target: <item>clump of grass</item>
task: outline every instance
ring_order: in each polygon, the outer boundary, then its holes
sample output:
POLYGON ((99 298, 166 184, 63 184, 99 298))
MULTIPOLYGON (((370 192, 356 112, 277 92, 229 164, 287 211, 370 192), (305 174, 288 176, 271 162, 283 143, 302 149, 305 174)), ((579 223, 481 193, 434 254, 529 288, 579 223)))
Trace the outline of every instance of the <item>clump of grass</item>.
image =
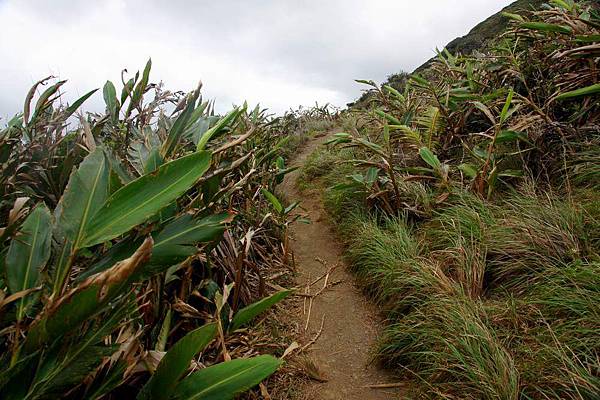
POLYGON ((437 260, 444 265, 447 272, 461 288, 463 292, 473 298, 477 298, 484 293, 486 286, 486 264, 487 248, 485 244, 485 239, 491 227, 496 223, 494 215, 484 201, 478 197, 464 192, 456 196, 456 203, 451 206, 436 212, 434 216, 421 230, 431 252, 430 257, 437 260))
POLYGON ((432 219, 427 222, 423 227, 423 232, 429 244, 430 250, 441 250, 455 245, 457 235, 470 240, 468 241, 484 242, 488 231, 497 224, 495 217, 489 204, 479 197, 460 190, 456 195, 451 205, 437 211, 432 219))
POLYGON ((596 138, 595 140, 580 145, 580 150, 571 158, 567 164, 567 171, 565 171, 570 177, 574 184, 596 189, 596 190, 600 189, 600 138, 596 138))
POLYGON ((316 150, 309 155, 302 167, 300 181, 307 183, 317 178, 319 178, 329 173, 336 167, 336 163, 338 160, 337 154, 329 149, 323 147, 316 150))
POLYGON ((287 135, 286 138, 287 142, 282 148, 281 152, 281 156, 287 159, 291 159, 298 149, 302 146, 309 141, 310 137, 301 131, 297 131, 287 135))
POLYGON ((410 375, 415 374, 424 382, 425 394, 447 398, 482 399, 517 399, 519 394, 519 375, 509 351, 504 347, 487 321, 487 316, 480 303, 468 298, 457 295, 452 297, 444 296, 435 296, 387 328, 379 349, 379 354, 390 364, 403 366, 410 375))
POLYGON ((427 294, 436 289, 434 285, 442 280, 437 274, 442 274, 437 265, 427 263, 420 258, 421 244, 411 235, 411 230, 402 218, 387 218, 382 224, 375 218, 359 214, 355 214, 349 223, 344 224, 345 237, 349 246, 348 256, 361 283, 366 287, 377 303, 395 314, 399 313, 420 303, 427 294))
POLYGON ((400 196, 399 202, 403 204, 405 208, 405 210, 412 219, 419 221, 432 217, 434 211, 437 205, 437 193, 430 187, 421 182, 402 179, 398 181, 398 185, 400 196))
POLYGON ((335 126, 335 122, 331 120, 322 118, 311 118, 306 121, 303 127, 304 130, 309 136, 313 136, 319 134, 324 134, 335 126))
POLYGON ((600 309, 596 301, 600 296, 600 272, 596 255, 583 241, 585 226, 581 208, 548 193, 538 193, 526 188, 495 205, 467 193, 454 192, 451 205, 435 211, 433 219, 416 226, 403 217, 392 217, 362 209, 345 218, 339 229, 348 247, 347 256, 360 282, 387 314, 390 323, 380 344, 378 356, 381 361, 405 376, 418 377, 423 383, 420 395, 427 397, 485 399, 550 398, 594 398, 585 395, 597 387, 600 347, 600 309))
POLYGON ((497 210, 499 222, 490 233, 486 240, 488 250, 488 264, 495 284, 521 293, 534 281, 545 274, 546 270, 555 266, 589 256, 588 246, 584 239, 586 235, 582 211, 567 201, 560 200, 550 193, 540 194, 528 192, 513 195, 506 199, 497 210))

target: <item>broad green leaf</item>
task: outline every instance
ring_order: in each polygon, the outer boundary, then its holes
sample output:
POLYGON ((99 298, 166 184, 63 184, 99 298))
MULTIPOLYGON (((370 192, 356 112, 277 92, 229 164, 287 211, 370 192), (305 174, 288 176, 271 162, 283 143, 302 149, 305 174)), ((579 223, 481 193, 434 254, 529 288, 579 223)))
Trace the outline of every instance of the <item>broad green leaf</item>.
POLYGON ((121 105, 123 105, 128 97, 131 95, 136 79, 132 78, 128 80, 128 81, 124 86, 121 93, 121 105))
POLYGON ((148 59, 142 75, 142 77, 133 90, 127 112, 128 116, 132 110, 142 101, 144 93, 148 84, 149 80, 149 76, 152 64, 151 59, 148 59))
POLYGON ((74 248, 77 248, 92 217, 107 199, 108 193, 109 166, 102 148, 98 148, 93 152, 89 154, 72 174, 62 197, 59 202, 55 211, 56 220, 62 233, 75 244, 74 248))
POLYGON ((391 86, 389 85, 384 85, 384 87, 388 92, 392 94, 398 99, 402 101, 404 101, 404 96, 397 90, 391 86))
POLYGON ((426 147, 423 147, 419 149, 419 154, 421 157, 428 165, 437 170, 437 169, 441 168, 441 164, 438 158, 431 150, 426 147))
POLYGON ((238 329, 253 319, 257 316, 271 307, 292 293, 290 290, 282 290, 254 303, 251 304, 241 309, 235 314, 229 327, 230 332, 238 329))
POLYGON ((173 313, 172 312, 172 308, 169 307, 161 325, 161 329, 160 330, 156 341, 155 350, 158 351, 165 351, 170 332, 171 332, 172 320, 173 313))
POLYGON ((353 174, 348 177, 351 179, 355 182, 362 185, 363 183, 364 185, 365 180, 364 176, 360 174, 353 174))
POLYGON ((391 115, 384 112, 383 110, 378 109, 374 111, 377 115, 385 119, 390 123, 396 125, 402 125, 402 123, 397 119, 391 115))
POLYGON ((404 167, 400 168, 397 168, 399 171, 406 172, 410 174, 426 174, 435 173, 438 171, 431 168, 421 167, 404 167))
POLYGON ((296 201, 297 202, 294 202, 285 208, 283 212, 284 215, 287 215, 292 211, 298 206, 299 206, 300 202, 296 201))
POLYGON ((354 183, 341 183, 330 187, 329 189, 338 191, 342 190, 355 189, 357 185, 354 183))
POLYGON ((429 82, 424 78, 417 74, 415 74, 410 76, 410 81, 417 84, 417 85, 427 87, 429 84, 429 82))
POLYGON ((199 91, 195 90, 187 99, 187 104, 183 111, 178 116, 170 130, 167 138, 162 147, 160 154, 165 157, 168 157, 176 148, 185 130, 190 124, 194 124, 201 115, 196 115, 196 120, 192 120, 192 117, 196 108, 196 102, 199 96, 199 91))
POLYGON ((383 148, 379 145, 362 138, 358 138, 354 141, 366 147, 375 152, 383 157, 385 157, 385 153, 383 152, 383 148))
POLYGON ((176 343, 164 356, 161 360, 155 372, 150 379, 138 394, 137 399, 158 400, 165 400, 171 398, 172 394, 180 379, 190 367, 190 364, 194 356, 205 348, 214 338, 216 334, 216 324, 210 323, 190 332, 176 343))
POLYGON ((84 159, 77 169, 72 172, 66 188, 55 210, 55 216, 58 240, 61 244, 61 248, 54 273, 54 289, 55 293, 61 290, 69 270, 71 261, 71 254, 77 251, 81 246, 85 231, 93 216, 106 200, 108 196, 109 180, 109 165, 102 148, 98 147, 84 159))
POLYGON ((85 230, 85 239, 81 246, 88 247, 112 239, 128 231, 132 228, 142 223, 190 189, 208 169, 210 165, 211 155, 207 152, 197 152, 162 165, 159 169, 152 173, 141 177, 131 182, 114 193, 95 214, 85 230))
POLYGON ((590 86, 589 86, 575 90, 564 93, 558 96, 556 100, 562 100, 574 98, 584 96, 588 96, 595 95, 600 93, 600 84, 595 84, 590 86))
POLYGON ((383 133, 384 143, 387 145, 389 145, 390 137, 390 128, 388 124, 386 122, 384 126, 383 133))
POLYGON ((281 361, 269 355, 264 355, 248 359, 238 359, 222 363, 206 368, 199 370, 183 380, 175 389, 172 398, 184 400, 229 400, 233 399, 235 395, 247 390, 258 384, 277 370, 281 363, 281 361))
POLYGON ((489 154, 487 150, 482 148, 478 146, 474 146, 471 150, 473 155, 480 159, 481 160, 485 160, 488 158, 489 154))
POLYGON ((509 130, 506 130, 499 132, 495 140, 496 143, 502 143, 514 141, 518 140, 527 141, 528 141, 528 138, 526 134, 522 132, 513 131, 509 130))
POLYGON ((513 20, 521 22, 525 22, 524 18, 521 15, 507 12, 502 12, 501 14, 505 17, 513 20))
MULTIPOLYGON (((5 262, 7 283, 11 293, 15 293, 38 286, 40 277, 40 271, 46 264, 50 256, 52 229, 52 219, 49 211, 45 205, 38 205, 25 220, 19 232, 11 242, 7 253, 5 262)), ((22 319, 32 302, 32 294, 24 297, 18 301, 16 316, 18 322, 22 319)))
POLYGON ((571 2, 571 4, 563 0, 550 0, 550 4, 554 5, 558 7, 562 8, 567 11, 572 11, 574 6, 571 2))
POLYGON ((276 160, 276 165, 279 170, 280 171, 285 170, 285 161, 283 157, 279 156, 276 160))
POLYGON ((221 131, 236 120, 241 113, 242 109, 236 108, 229 112, 226 116, 221 119, 211 128, 202 135, 199 140, 197 144, 197 151, 203 150, 207 143, 213 136, 221 131))
POLYGON ((133 179, 129 172, 125 169, 121 163, 114 155, 110 153, 106 153, 107 160, 108 160, 111 171, 115 173, 120 181, 122 185, 126 184, 132 181, 133 179))
POLYGON ((279 156, 276 160, 275 163, 278 170, 278 171, 275 177, 276 183, 278 184, 282 183, 285 175, 295 168, 291 168, 287 169, 285 167, 285 161, 283 157, 279 156))
MULTIPOLYGON (((24 104, 24 108, 22 117, 22 121, 23 125, 28 125, 29 121, 31 106, 32 101, 34 96, 37 92, 38 87, 46 82, 52 78, 52 75, 37 82, 31 87, 26 96, 24 104)), ((11 123, 9 123, 8 126, 15 126, 11 123)), ((10 121, 15 123, 14 118, 10 121)))
POLYGON ((149 144, 142 140, 138 140, 131 143, 127 153, 129 161, 134 168, 140 176, 146 174, 146 165, 150 155, 152 149, 149 144))
POLYGON ((116 94, 116 90, 114 85, 111 81, 107 80, 103 88, 103 97, 108 111, 114 121, 118 117, 117 113, 119 108, 118 100, 116 94))
POLYGON ((151 265, 172 265, 183 260, 197 252, 196 244, 200 243, 205 243, 213 241, 221 237, 225 229, 225 223, 230 220, 230 214, 220 214, 207 217, 198 220, 193 219, 191 215, 186 214, 169 223, 154 239, 155 243, 153 253, 149 263, 151 265))
POLYGON ((378 87, 376 83, 374 81, 370 80, 359 79, 355 79, 355 82, 371 86, 375 88, 377 88, 378 87))
POLYGON ((131 278, 143 265, 150 257, 152 250, 153 242, 151 238, 147 238, 144 242, 131 257, 116 264, 108 270, 87 279, 61 297, 56 299, 44 309, 30 327, 24 346, 25 352, 29 353, 46 344, 53 342, 60 337, 75 330, 83 323, 104 310, 115 297, 131 289, 131 278))
MULTIPOLYGON (((220 238, 225 229, 225 223, 232 217, 227 214, 220 214, 194 220, 191 215, 184 215, 167 224, 159 233, 154 236, 154 246, 151 258, 147 264, 142 270, 144 277, 158 272, 166 267, 176 264, 197 253, 197 244, 210 242, 220 238)), ((77 280, 80 281, 92 275, 103 271, 117 262, 129 257, 142 242, 126 239, 110 247, 109 251, 95 264, 79 276, 77 280)))
POLYGON ((501 112, 500 119, 500 124, 503 124, 506 120, 508 116, 508 112, 513 98, 514 92, 512 88, 511 88, 508 95, 505 103, 501 112))
POLYGON ((600 42, 600 34, 592 34, 590 35, 577 35, 576 37, 576 41, 578 42, 585 43, 589 43, 600 42))
POLYGON ((342 143, 347 143, 351 142, 352 137, 353 136, 348 133, 341 132, 333 135, 333 137, 329 139, 325 142, 325 145, 331 145, 329 144, 336 145, 342 143))
POLYGON ((73 342, 65 349, 64 342, 58 341, 52 344, 48 350, 43 364, 37 369, 35 378, 29 390, 30 394, 44 398, 61 396, 59 391, 79 383, 94 371, 104 358, 114 354, 118 347, 114 345, 104 345, 104 339, 117 328, 122 320, 129 317, 135 310, 135 305, 130 297, 118 303, 103 318, 99 318, 77 341, 73 342))
POLYGON ((159 168, 163 163, 163 159, 158 148, 154 147, 149 153, 144 166, 144 170, 145 174, 149 174, 159 168))
POLYGON ((280 214, 282 213, 284 208, 283 207, 281 203, 274 194, 273 194, 266 189, 262 188, 261 191, 263 194, 272 205, 276 211, 280 214))
POLYGON ((52 104, 51 96, 57 93, 60 88, 67 80, 62 80, 51 86, 42 93, 39 98, 34 109, 33 115, 30 121, 23 121, 26 123, 35 123, 37 116, 41 113, 48 107, 52 104))
POLYGON ((370 167, 367 171, 365 177, 365 181, 370 185, 374 185, 372 184, 376 181, 379 174, 379 169, 375 167, 370 167))
POLYGON ((66 108, 64 113, 61 117, 66 120, 68 118, 84 103, 87 99, 95 93, 98 89, 94 89, 82 96, 78 99, 72 104, 66 108))
POLYGON ((474 178, 477 174, 477 170, 475 166, 471 164, 463 163, 458 166, 458 169, 463 172, 466 176, 470 178, 474 178))
POLYGON ((191 140, 196 146, 202 137, 210 128, 214 126, 219 119, 218 117, 213 115, 214 116, 206 116, 202 117, 190 128, 186 132, 190 132, 191 140))
POLYGON ((498 175, 498 167, 496 166, 495 165, 489 173, 487 179, 488 188, 487 193, 488 200, 495 189, 498 175))
POLYGON ((508 170, 508 169, 499 173, 498 176, 503 177, 522 177, 524 176, 524 172, 521 170, 508 170))
POLYGON ((539 22, 526 22, 521 24, 521 27, 527 29, 545 32, 553 32, 567 34, 571 34, 572 30, 569 26, 554 24, 545 23, 539 22))

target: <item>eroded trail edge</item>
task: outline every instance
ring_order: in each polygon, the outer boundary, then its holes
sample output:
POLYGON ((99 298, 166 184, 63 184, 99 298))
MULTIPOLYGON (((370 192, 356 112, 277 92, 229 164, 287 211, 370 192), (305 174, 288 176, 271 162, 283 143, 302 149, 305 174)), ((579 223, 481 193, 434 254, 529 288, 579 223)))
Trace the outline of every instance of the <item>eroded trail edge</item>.
MULTIPOLYGON (((319 188, 309 188, 300 192, 295 181, 301 173, 297 170, 287 175, 279 189, 289 200, 301 200, 302 212, 312 223, 295 223, 291 229, 291 247, 295 255, 296 268, 298 272, 297 285, 303 292, 309 283, 313 283, 309 289, 311 294, 320 293, 311 300, 307 297, 298 313, 304 344, 316 339, 307 352, 328 381, 324 382, 313 381, 303 389, 304 398, 317 400, 360 399, 400 399, 398 389, 373 389, 368 386, 394 381, 391 376, 372 362, 372 350, 382 324, 376 309, 354 284, 354 277, 348 272, 342 256, 343 249, 326 217, 319 188)), ((313 139, 303 147, 293 162, 293 166, 302 166, 308 156, 326 141, 328 134, 313 139)))

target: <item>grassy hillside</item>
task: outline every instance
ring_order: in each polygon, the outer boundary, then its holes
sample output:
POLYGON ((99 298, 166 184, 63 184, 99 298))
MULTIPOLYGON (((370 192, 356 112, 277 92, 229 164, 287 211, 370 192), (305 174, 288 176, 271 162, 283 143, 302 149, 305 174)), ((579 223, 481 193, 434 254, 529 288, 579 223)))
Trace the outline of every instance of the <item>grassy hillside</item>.
MULTIPOLYGON (((517 13, 539 9, 544 2, 543 0, 517 0, 499 12, 491 16, 474 27, 466 35, 457 38, 448 43, 445 47, 451 54, 459 54, 469 55, 477 50, 481 51, 485 48, 489 41, 495 39, 507 30, 510 20, 508 17, 504 16, 503 13, 517 13)), ((434 62, 435 58, 433 58, 417 68, 413 73, 420 73, 429 67, 434 62)))
MULTIPOLYGON (((510 21, 511 20, 502 13, 517 13, 530 10, 539 9, 544 2, 543 0, 517 0, 499 12, 491 16, 474 27, 466 35, 457 38, 448 43, 445 47, 451 54, 459 54, 470 55, 473 51, 478 50, 482 51, 490 40, 496 38, 505 31, 510 21)), ((402 90, 409 74, 401 72, 390 75, 383 84, 392 86, 398 90, 402 90)), ((373 98, 370 92, 366 92, 354 103, 349 104, 349 106, 360 107, 364 107, 368 106, 369 99, 373 98)), ((421 74, 425 72, 432 64, 436 60, 435 56, 417 68, 412 72, 421 74)))
POLYGON ((372 84, 372 109, 352 109, 342 115, 343 132, 334 135, 328 147, 313 154, 304 170, 305 181, 319 180, 326 189, 323 197, 347 247, 347 256, 361 284, 387 315, 388 325, 377 352, 380 361, 408 383, 413 382, 412 398, 475 399, 597 399, 600 392, 600 173, 600 73, 597 48, 600 41, 600 15, 596 3, 556 2, 542 11, 513 15, 506 34, 476 55, 454 55, 447 51, 434 61, 426 78, 417 74, 407 77, 403 90, 372 84))

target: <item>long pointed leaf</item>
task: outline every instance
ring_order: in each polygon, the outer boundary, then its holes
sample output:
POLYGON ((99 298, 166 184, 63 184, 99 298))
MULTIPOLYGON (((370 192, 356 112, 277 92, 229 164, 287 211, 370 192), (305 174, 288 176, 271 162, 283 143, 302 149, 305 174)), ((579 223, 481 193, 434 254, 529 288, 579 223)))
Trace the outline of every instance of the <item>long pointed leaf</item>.
POLYGON ((276 371, 282 361, 268 355, 264 355, 248 359, 238 359, 218 364, 198 371, 183 380, 176 388, 173 395, 174 399, 199 400, 228 400, 233 399, 235 395, 251 388, 256 385, 276 371))
POLYGON ((562 100, 579 97, 584 96, 588 96, 595 95, 600 93, 600 84, 595 84, 590 86, 589 86, 575 90, 563 93, 557 97, 557 100, 562 100))
POLYGON ((137 399, 165 400, 171 397, 173 389, 176 387, 179 380, 190 367, 190 363, 195 355, 205 348, 214 338, 216 334, 216 324, 212 323, 190 332, 176 343, 164 356, 161 360, 154 374, 146 384, 137 397, 137 399))
POLYGON ((208 169, 210 165, 211 155, 207 152, 197 152, 165 164, 152 173, 141 177, 131 182, 114 193, 98 211, 86 228, 83 247, 91 246, 114 238, 126 232, 135 226, 144 222, 164 207, 172 202, 192 187, 196 182, 208 169))
MULTIPOLYGON (((24 222, 18 235, 12 240, 6 256, 6 274, 8 286, 12 294, 32 288, 38 284, 41 270, 49 259, 52 232, 51 230, 52 224, 50 212, 45 205, 38 205, 31 213, 24 222)), ((18 322, 22 319, 28 307, 31 303, 32 296, 28 295, 18 301, 16 314, 18 322)))
POLYGON ((281 214, 283 211, 283 207, 281 203, 277 198, 276 196, 266 189, 262 188, 261 191, 266 198, 270 202, 277 212, 281 214))
POLYGON ((131 277, 135 275, 143 265, 150 257, 153 244, 152 238, 148 237, 131 257, 116 264, 111 268, 86 280, 60 298, 47 305, 31 326, 24 347, 27 354, 45 344, 52 342, 61 336, 73 331, 90 318, 104 310, 115 297, 131 288, 131 277))
POLYGON ((108 197, 109 177, 110 168, 102 148, 98 148, 87 156, 79 166, 77 170, 73 170, 66 188, 55 210, 55 218, 57 222, 57 236, 62 245, 54 273, 54 293, 59 292, 62 288, 70 267, 71 255, 79 249, 86 229, 92 217, 108 197))
POLYGON ((291 290, 284 290, 278 292, 259 301, 249 305, 239 310, 235 315, 228 330, 233 331, 241 327, 252 320, 254 318, 291 294, 291 290))
MULTIPOLYGON (((225 224, 231 217, 227 214, 214 215, 199 220, 193 219, 191 215, 186 214, 171 222, 154 236, 154 246, 152 254, 147 266, 143 269, 144 275, 156 273, 163 269, 183 261, 197 252, 197 244, 209 242, 218 239, 225 230, 225 224)), ((76 280, 81 281, 94 274, 104 271, 117 262, 129 257, 142 242, 126 239, 112 246, 102 259, 80 275, 76 280)))
POLYGON ((419 154, 421 157, 428 165, 437 170, 437 169, 441 168, 441 163, 438 158, 431 150, 426 147, 423 147, 419 149, 419 154))
POLYGON ((216 134, 235 121, 241 113, 241 109, 235 108, 224 117, 220 120, 211 128, 202 135, 199 140, 197 146, 197 150, 203 150, 206 145, 211 138, 216 134))
POLYGON ((78 99, 66 109, 64 114, 62 118, 66 119, 70 117, 87 99, 95 93, 98 89, 94 89, 82 96, 78 99))

